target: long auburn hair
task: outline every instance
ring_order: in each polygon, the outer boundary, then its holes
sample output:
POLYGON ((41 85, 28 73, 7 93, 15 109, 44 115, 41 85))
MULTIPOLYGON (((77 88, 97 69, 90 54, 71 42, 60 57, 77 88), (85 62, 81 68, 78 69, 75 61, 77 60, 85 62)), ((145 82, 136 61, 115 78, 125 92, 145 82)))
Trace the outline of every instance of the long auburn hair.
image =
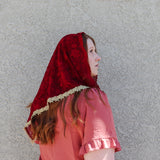
MULTIPOLYGON (((65 131, 67 123, 64 115, 64 111, 67 98, 66 96, 65 98, 59 101, 50 103, 49 105, 49 109, 48 110, 43 112, 39 115, 35 115, 31 120, 31 129, 33 133, 33 138, 39 141, 40 141, 41 144, 53 143, 56 133, 56 129, 57 119, 58 121, 57 112, 59 108, 61 118, 64 124, 64 137, 65 135, 65 131)), ((81 93, 81 91, 77 92, 75 92, 72 100, 71 103, 70 109, 72 118, 73 120, 73 124, 78 125, 77 121, 80 115, 77 104, 76 103, 81 93)), ((88 38, 92 40, 96 48, 96 45, 94 39, 88 35, 84 33, 85 34, 82 34, 84 48, 88 53, 87 40, 88 38)), ((84 94, 87 101, 91 98, 88 97, 88 93, 91 88, 88 88, 86 89, 84 94)), ((101 96, 99 88, 96 88, 98 92, 100 98, 103 103, 105 104, 101 96)), ((31 103, 26 107, 31 107, 32 103, 31 103)))

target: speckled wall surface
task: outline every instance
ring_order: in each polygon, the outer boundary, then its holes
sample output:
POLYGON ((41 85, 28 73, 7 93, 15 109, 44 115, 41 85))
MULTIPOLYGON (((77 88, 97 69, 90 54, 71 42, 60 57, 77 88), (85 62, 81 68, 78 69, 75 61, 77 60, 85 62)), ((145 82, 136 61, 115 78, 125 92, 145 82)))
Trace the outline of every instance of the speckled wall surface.
POLYGON ((158 160, 160 156, 160 105, 160 15, 160 0, 22 0, 1 0, 0 5, 0 109, 0 160, 36 160, 39 156, 39 149, 37 145, 32 145, 30 141, 23 130, 24 125, 29 114, 29 110, 25 109, 25 105, 32 101, 38 89, 51 56, 58 42, 64 35, 83 31, 94 37, 97 44, 98 51, 102 58, 100 65, 99 78, 99 84, 107 94, 113 113, 118 137, 123 151, 116 153, 116 160, 158 160))

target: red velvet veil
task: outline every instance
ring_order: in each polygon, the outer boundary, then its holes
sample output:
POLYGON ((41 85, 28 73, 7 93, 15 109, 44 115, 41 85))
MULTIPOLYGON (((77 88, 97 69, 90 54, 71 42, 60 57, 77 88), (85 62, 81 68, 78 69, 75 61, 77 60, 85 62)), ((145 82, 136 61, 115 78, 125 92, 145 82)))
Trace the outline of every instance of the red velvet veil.
POLYGON ((83 45, 83 39, 82 35, 86 33, 83 32, 82 33, 72 34, 67 35, 62 38, 58 44, 52 56, 45 73, 39 89, 34 99, 30 109, 30 114, 27 122, 25 126, 25 129, 28 134, 33 141, 33 139, 31 129, 31 120, 35 115, 39 115, 44 111, 48 110, 49 106, 48 104, 52 102, 58 101, 77 91, 79 91, 89 87, 94 87, 99 88, 99 87, 96 81, 96 78, 91 77, 91 71, 88 62, 88 56, 86 51, 83 45))

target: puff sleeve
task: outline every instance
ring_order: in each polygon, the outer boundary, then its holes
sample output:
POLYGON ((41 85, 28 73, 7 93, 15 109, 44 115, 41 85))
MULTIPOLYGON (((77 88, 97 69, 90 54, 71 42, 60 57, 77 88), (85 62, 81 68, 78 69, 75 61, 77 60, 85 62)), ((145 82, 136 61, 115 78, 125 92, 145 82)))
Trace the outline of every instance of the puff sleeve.
POLYGON ((79 152, 80 155, 83 155, 88 152, 106 148, 114 148, 116 152, 121 150, 121 147, 119 142, 118 141, 114 124, 114 122, 111 108, 108 102, 107 96, 104 92, 100 91, 100 94, 103 100, 103 101, 101 99, 96 89, 91 89, 88 94, 89 100, 84 100, 83 105, 85 109, 83 112, 84 116, 83 115, 84 121, 84 125, 83 134, 82 145, 79 152), (105 104, 103 103, 104 100, 105 104))

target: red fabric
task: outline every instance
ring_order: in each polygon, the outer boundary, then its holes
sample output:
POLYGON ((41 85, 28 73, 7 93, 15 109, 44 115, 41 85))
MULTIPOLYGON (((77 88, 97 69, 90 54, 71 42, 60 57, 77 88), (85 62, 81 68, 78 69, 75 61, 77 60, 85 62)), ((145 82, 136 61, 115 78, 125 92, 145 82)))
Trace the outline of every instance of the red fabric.
MULTIPOLYGON (((33 112, 46 106, 47 104, 47 99, 51 97, 57 96, 64 93, 69 90, 81 85, 92 87, 99 87, 97 83, 95 78, 91 77, 91 71, 88 62, 88 56, 86 50, 84 49, 83 42, 82 34, 85 32, 81 32, 83 33, 72 34, 64 36, 60 41, 57 46, 49 63, 45 73, 39 89, 36 96, 33 101, 30 111, 30 114, 27 122, 29 122, 31 119, 33 112)), ((29 126, 25 128, 29 136, 33 139, 30 127, 30 125, 29 126)))

